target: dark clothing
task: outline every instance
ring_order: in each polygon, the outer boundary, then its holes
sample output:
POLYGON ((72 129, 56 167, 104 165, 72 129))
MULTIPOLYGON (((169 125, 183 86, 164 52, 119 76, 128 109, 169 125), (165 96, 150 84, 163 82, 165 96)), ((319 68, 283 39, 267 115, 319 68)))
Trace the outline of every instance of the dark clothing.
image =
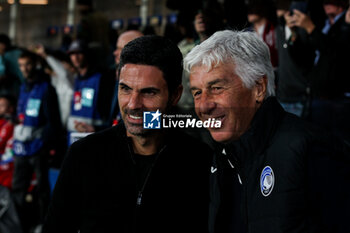
POLYGON ((101 132, 96 133, 78 141, 72 145, 65 160, 55 188, 47 219, 43 229, 43 233, 66 232, 103 232, 207 232, 207 226, 209 182, 209 161, 210 149, 200 143, 185 135, 174 132, 167 133, 165 146, 158 152, 146 177, 146 182, 143 193, 139 195, 141 185, 136 181, 139 173, 130 142, 126 135, 126 129, 122 123, 116 126, 101 132))
MULTIPOLYGON (((303 51, 303 56, 297 59, 293 59, 293 47, 291 50, 293 43, 290 38, 286 40, 285 24, 281 22, 276 29, 277 42, 278 56, 279 60, 278 61, 277 76, 278 78, 276 94, 279 101, 284 102, 290 103, 295 102, 305 102, 308 98, 308 85, 307 75, 313 65, 314 57, 314 51, 308 46, 306 42, 302 46, 301 44, 299 49, 303 51)), ((295 29, 300 37, 300 40, 307 41, 306 31, 301 29, 295 29)))
MULTIPOLYGON (((345 14, 333 25, 332 25, 327 35, 322 33, 322 31, 315 29, 309 36, 310 44, 314 50, 320 51, 320 57, 313 71, 310 75, 312 92, 316 98, 326 98, 328 99, 343 98, 345 92, 350 92, 350 73, 348 70, 348 64, 350 51, 350 47, 349 43, 350 39, 350 24, 345 23, 345 14)), ((300 57, 304 56, 300 53, 300 57)))
POLYGON ((250 129, 237 140, 223 146, 224 150, 218 152, 212 168, 210 218, 211 232, 221 233, 226 232, 272 233, 329 232, 349 232, 349 226, 342 226, 348 217, 349 199, 349 149, 344 143, 322 131, 313 128, 297 117, 284 111, 275 98, 271 97, 265 101, 254 117, 250 129), (325 207, 325 201, 334 204, 337 212, 330 213, 325 207), (341 171, 331 164, 338 160, 345 164, 341 171), (324 167, 314 166, 321 160, 324 167), (237 231, 232 230, 238 226, 233 224, 232 220, 239 224, 237 231), (237 187, 241 182, 241 186, 234 191, 233 187, 237 187), (341 189, 342 193, 331 191, 341 189), (316 182, 324 185, 315 186, 316 182))
MULTIPOLYGON (((28 216, 24 215, 25 203, 25 196, 27 193, 34 173, 35 173, 37 181, 40 216, 39 222, 43 222, 49 202, 49 193, 50 193, 48 181, 48 162, 50 150, 58 150, 61 144, 60 135, 62 135, 62 126, 60 117, 57 97, 56 92, 49 82, 48 78, 45 74, 38 71, 35 75, 34 81, 30 82, 26 81, 21 89, 24 92, 31 93, 44 83, 46 87, 39 104, 34 107, 27 103, 22 103, 20 98, 18 105, 18 109, 25 108, 23 109, 23 114, 19 114, 17 120, 21 123, 16 126, 19 130, 27 118, 34 119, 36 118, 40 119, 37 126, 43 130, 38 132, 35 139, 40 139, 40 146, 34 154, 26 154, 26 150, 17 149, 21 147, 14 148, 15 155, 14 164, 14 173, 12 183, 12 187, 13 197, 22 223, 25 230, 34 222, 28 222, 28 216), (36 109, 34 114, 27 109, 36 109), (16 151, 21 153, 16 154, 16 151)), ((16 140, 16 127, 14 137, 16 140)), ((17 133, 21 136, 21 130, 17 133)), ((24 139, 23 143, 27 143, 24 139)), ((17 137, 22 139, 20 136, 17 137)), ((31 127, 27 125, 26 127, 31 127)))
MULTIPOLYGON (((350 101, 350 72, 348 72, 350 48, 350 24, 345 23, 345 11, 335 23, 331 26, 327 32, 328 25, 325 26, 322 31, 317 28, 308 36, 307 45, 320 55, 315 58, 315 64, 308 77, 310 84, 311 92, 313 99, 310 105, 310 114, 308 119, 312 122, 326 128, 331 131, 340 136, 350 136, 350 125, 348 120, 350 116, 348 108, 350 101)), ((294 58, 297 60, 304 56, 301 46, 306 46, 301 40, 297 39, 291 50, 299 51, 299 55, 294 58)))

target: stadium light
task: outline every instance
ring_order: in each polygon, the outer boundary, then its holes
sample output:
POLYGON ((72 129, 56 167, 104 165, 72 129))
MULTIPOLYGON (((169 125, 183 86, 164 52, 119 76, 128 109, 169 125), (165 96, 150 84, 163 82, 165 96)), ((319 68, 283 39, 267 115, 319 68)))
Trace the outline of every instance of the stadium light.
MULTIPOLYGON (((48 4, 48 0, 19 0, 19 3, 25 5, 46 5, 48 4)), ((9 0, 7 1, 9 4, 13 4, 15 0, 9 0)))

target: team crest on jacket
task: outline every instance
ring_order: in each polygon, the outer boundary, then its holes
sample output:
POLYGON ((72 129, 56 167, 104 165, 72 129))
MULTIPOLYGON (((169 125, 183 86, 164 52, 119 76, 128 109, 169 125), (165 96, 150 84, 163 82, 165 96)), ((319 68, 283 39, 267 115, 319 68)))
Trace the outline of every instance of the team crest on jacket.
POLYGON ((262 171, 260 179, 260 187, 262 195, 266 197, 269 196, 273 189, 275 181, 274 173, 271 167, 270 166, 266 166, 262 171))

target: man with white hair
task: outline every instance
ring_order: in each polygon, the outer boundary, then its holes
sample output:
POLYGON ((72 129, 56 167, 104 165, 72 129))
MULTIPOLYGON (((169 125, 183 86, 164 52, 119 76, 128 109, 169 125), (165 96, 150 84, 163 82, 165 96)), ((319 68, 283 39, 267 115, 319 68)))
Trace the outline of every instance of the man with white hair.
MULTIPOLYGON (((192 50, 186 57, 184 61, 184 68, 190 72, 190 84, 197 114, 202 121, 211 118, 219 119, 222 124, 221 128, 210 128, 211 137, 221 145, 215 157, 211 170, 211 206, 209 228, 210 232, 239 232, 262 233, 320 232, 324 224, 319 224, 321 220, 319 209, 321 205, 315 205, 313 193, 309 191, 308 180, 308 158, 314 154, 315 146, 320 144, 327 148, 331 137, 317 130, 317 137, 308 125, 294 115, 285 112, 274 96, 274 74, 267 45, 252 32, 238 32, 226 30, 218 32, 192 50)), ((331 150, 320 150, 320 155, 324 151, 332 155, 341 155, 335 152, 331 150)))

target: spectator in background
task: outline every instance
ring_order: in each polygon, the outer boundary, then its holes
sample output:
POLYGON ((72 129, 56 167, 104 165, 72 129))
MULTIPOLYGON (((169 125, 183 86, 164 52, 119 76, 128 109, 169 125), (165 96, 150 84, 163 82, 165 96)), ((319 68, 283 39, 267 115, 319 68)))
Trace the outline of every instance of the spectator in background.
POLYGON ((39 222, 34 224, 41 224, 44 219, 48 204, 50 195, 48 180, 48 158, 57 148, 58 137, 61 133, 62 128, 57 97, 55 89, 51 86, 48 75, 36 68, 37 56, 28 51, 22 53, 18 60, 19 66, 26 81, 21 85, 20 94, 18 100, 16 119, 19 123, 15 126, 13 147, 14 155, 14 173, 12 185, 13 197, 25 232, 33 222, 28 222, 30 217, 25 215, 25 197, 34 173, 35 173, 37 181, 40 216, 39 222))
POLYGON ((277 75, 278 79, 276 82, 276 96, 282 106, 286 111, 294 114, 300 117, 306 117, 308 113, 310 101, 310 90, 307 76, 313 64, 314 52, 307 42, 307 34, 304 29, 295 27, 290 25, 291 21, 291 17, 289 14, 290 5, 291 1, 287 0, 288 1, 277 1, 277 7, 278 23, 275 29, 277 42, 276 42, 278 53, 278 62, 277 75), (293 48, 294 39, 295 35, 298 35, 299 39, 303 41, 304 46, 300 46, 299 50, 303 52, 303 56, 295 60, 295 48, 293 48))
POLYGON ((272 65, 276 69, 278 65, 278 57, 276 37, 275 29, 277 21, 275 3, 271 0, 250 0, 248 4, 248 21, 252 24, 252 28, 263 41, 268 45, 270 53, 272 65))
POLYGON ((19 92, 19 88, 23 79, 22 75, 18 66, 17 60, 21 53, 21 50, 13 47, 9 38, 6 34, 0 34, 0 94, 9 94, 17 97, 19 92))
POLYGON ((73 93, 74 78, 76 74, 76 70, 73 66, 69 58, 66 54, 62 53, 56 53, 56 57, 53 55, 47 54, 43 45, 36 45, 36 53, 42 57, 47 63, 52 70, 51 75, 51 83, 55 89, 58 97, 59 104, 62 123, 63 127, 66 128, 68 119, 70 112, 73 93))
POLYGON ((191 51, 191 50, 195 45, 194 38, 195 32, 193 22, 193 15, 192 17, 188 15, 184 14, 179 14, 177 20, 176 24, 183 38, 178 44, 178 46, 183 56, 184 57, 187 53, 191 51))
POLYGON ((97 71, 89 59, 90 55, 88 52, 87 45, 82 41, 77 40, 72 43, 68 52, 72 63, 78 72, 74 85, 74 94, 71 106, 71 111, 68 120, 67 128, 69 133, 72 132, 94 132, 106 127, 110 111, 111 102, 113 93, 113 89, 115 85, 115 78, 104 75, 97 71))
POLYGON ((208 38, 214 33, 217 31, 222 30, 224 27, 223 15, 222 10, 220 6, 217 2, 213 1, 209 1, 207 5, 202 8, 195 16, 194 23, 194 27, 197 34, 198 38, 195 43, 199 44, 208 38))
MULTIPOLYGON (((324 0, 323 3, 324 10, 328 18, 323 28, 316 28, 309 16, 295 9, 290 25, 305 29, 308 34, 308 39, 309 43, 316 53, 316 57, 314 61, 314 65, 309 77, 311 90, 313 98, 311 109, 311 120, 343 136, 350 136, 350 126, 349 122, 350 114, 350 74, 348 70, 350 49, 350 11, 347 0, 324 0)), ((301 51, 297 47, 300 43, 295 43, 294 49, 301 51)), ((301 52, 299 58, 305 55, 301 52)), ((294 40, 300 42, 299 37, 294 40)))
MULTIPOLYGON (((194 17, 194 27, 196 34, 198 37, 194 42, 193 46, 187 44, 187 48, 181 47, 179 48, 184 52, 183 56, 187 55, 188 52, 196 45, 200 44, 217 31, 224 29, 224 23, 222 10, 220 6, 217 2, 213 1, 209 1, 194 17)), ((184 90, 181 98, 177 106, 186 112, 190 111, 193 112, 193 99, 191 93, 189 89, 189 74, 185 71, 183 74, 182 82, 184 90)), ((183 46, 183 44, 180 45, 183 46)))
POLYGON ((11 189, 12 185, 13 169, 13 152, 12 147, 14 124, 15 126, 14 120, 14 116, 16 105, 16 101, 14 97, 7 95, 0 95, 0 185, 11 189))
POLYGON ((102 12, 94 11, 93 0, 77 0, 77 7, 79 12, 81 16, 81 20, 78 26, 77 33, 77 39, 86 42, 88 51, 91 55, 91 61, 97 68, 102 70, 109 67, 108 60, 107 61, 109 50, 109 24, 107 19, 102 12))
POLYGON ((113 54, 114 54, 115 58, 115 65, 118 66, 120 62, 120 55, 122 50, 126 44, 135 39, 139 37, 143 36, 143 33, 137 30, 130 30, 122 33, 118 38, 116 45, 116 49, 113 54))

